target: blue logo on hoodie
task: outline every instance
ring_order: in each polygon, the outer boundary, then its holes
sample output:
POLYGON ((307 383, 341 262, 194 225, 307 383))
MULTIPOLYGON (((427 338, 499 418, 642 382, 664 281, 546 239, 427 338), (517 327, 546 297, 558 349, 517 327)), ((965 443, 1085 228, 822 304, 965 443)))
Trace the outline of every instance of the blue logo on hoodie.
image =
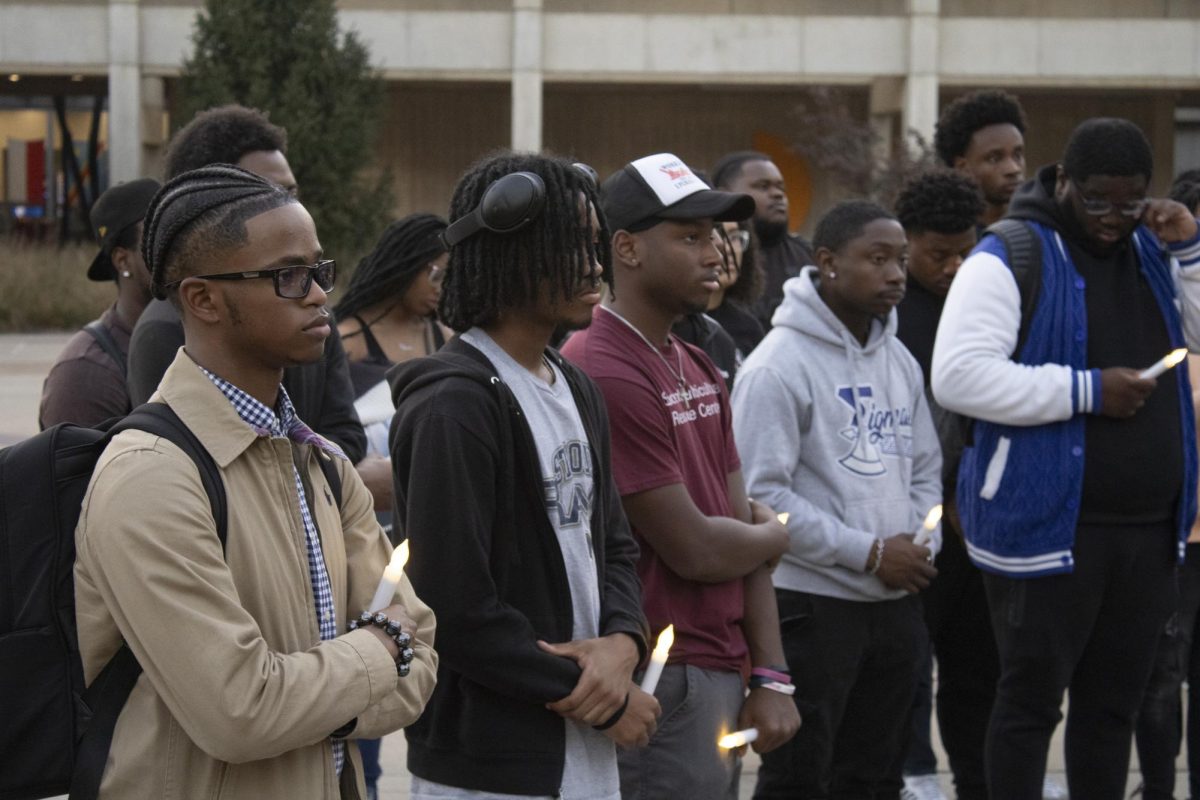
POLYGON ((850 451, 837 461, 847 470, 858 475, 871 477, 883 475, 888 471, 881 456, 912 458, 911 411, 906 407, 888 408, 879 406, 875 399, 872 384, 857 387, 843 386, 836 388, 837 396, 851 408, 851 417, 847 426, 839 431, 840 435, 852 444, 850 451))

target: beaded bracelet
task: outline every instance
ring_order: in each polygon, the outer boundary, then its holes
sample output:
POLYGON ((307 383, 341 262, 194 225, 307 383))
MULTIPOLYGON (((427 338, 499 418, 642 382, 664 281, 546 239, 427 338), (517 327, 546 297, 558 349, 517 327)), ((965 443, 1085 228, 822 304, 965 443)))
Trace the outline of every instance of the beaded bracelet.
POLYGON ((390 619, 381 611, 373 613, 364 610, 357 619, 351 620, 348 627, 352 631, 372 625, 383 629, 386 634, 395 642, 399 649, 399 654, 396 660, 398 676, 405 677, 410 673, 412 661, 415 655, 414 650, 411 646, 412 638, 411 634, 403 631, 399 622, 390 619))

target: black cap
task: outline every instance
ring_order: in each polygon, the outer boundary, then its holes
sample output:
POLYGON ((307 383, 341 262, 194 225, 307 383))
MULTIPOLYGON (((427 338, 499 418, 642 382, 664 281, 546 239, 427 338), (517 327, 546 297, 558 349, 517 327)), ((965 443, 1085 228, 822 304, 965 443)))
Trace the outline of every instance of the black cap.
POLYGON ((663 220, 681 220, 711 218, 715 221, 740 221, 750 218, 755 213, 755 201, 751 195, 713 190, 677 157, 669 153, 659 153, 633 161, 606 179, 602 187, 602 205, 611 230, 644 230, 663 220))
POLYGON ((111 252, 120 233, 144 218, 150 202, 160 187, 159 182, 148 177, 113 186, 100 195, 92 207, 90 214, 90 221, 102 249, 88 268, 87 277, 94 281, 115 280, 116 271, 111 259, 111 252))

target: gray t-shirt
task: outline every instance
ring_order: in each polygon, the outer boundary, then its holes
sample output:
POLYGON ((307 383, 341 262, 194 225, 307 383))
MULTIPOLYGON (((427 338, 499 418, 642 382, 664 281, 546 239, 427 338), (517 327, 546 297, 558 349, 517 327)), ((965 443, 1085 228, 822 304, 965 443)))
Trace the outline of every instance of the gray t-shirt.
MULTIPOLYGON (((555 530, 566 568, 573 610, 573 640, 597 637, 600 611, 598 576, 591 540, 591 513, 595 500, 592 453, 578 409, 564 375, 553 363, 547 362, 555 377, 550 385, 523 368, 484 332, 475 328, 462 335, 464 341, 480 350, 491 362, 503 382, 513 391, 533 433, 541 466, 547 513, 555 530)), ((563 778, 559 796, 563 800, 620 800, 619 780, 614 742, 587 725, 565 719, 566 747, 563 778)), ((414 776, 411 793, 413 800, 530 800, 529 796, 521 796, 473 791, 433 783, 414 776)))

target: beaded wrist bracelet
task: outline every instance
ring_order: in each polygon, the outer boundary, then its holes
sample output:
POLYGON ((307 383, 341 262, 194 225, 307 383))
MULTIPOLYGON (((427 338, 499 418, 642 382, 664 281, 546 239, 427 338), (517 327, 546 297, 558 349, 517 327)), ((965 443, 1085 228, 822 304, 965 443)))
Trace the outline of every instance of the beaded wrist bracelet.
POLYGON ((399 654, 396 660, 398 676, 405 677, 410 673, 412 661, 415 655, 414 650, 411 646, 412 640, 411 634, 403 631, 399 622, 390 619, 381 611, 374 613, 363 611, 358 618, 351 620, 348 627, 351 631, 373 625, 382 629, 395 642, 399 649, 399 654))

